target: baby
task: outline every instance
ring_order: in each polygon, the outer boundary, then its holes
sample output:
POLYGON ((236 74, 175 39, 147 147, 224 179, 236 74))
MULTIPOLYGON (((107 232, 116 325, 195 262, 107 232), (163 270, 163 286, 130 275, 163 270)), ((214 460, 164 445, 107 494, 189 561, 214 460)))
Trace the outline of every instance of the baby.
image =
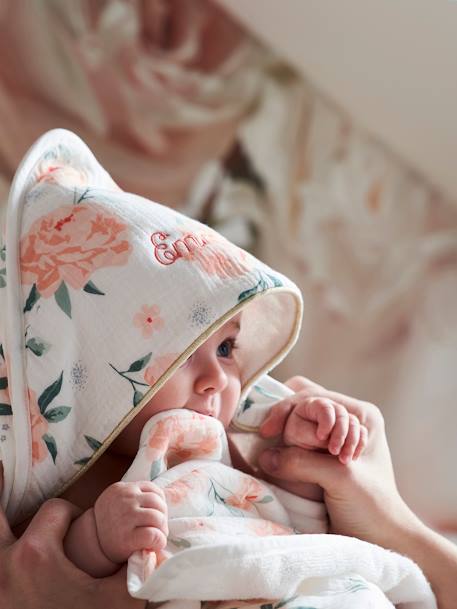
MULTIPOLYGON (((147 549, 159 555, 167 545, 168 525, 166 495, 160 487, 146 479, 136 482, 117 482, 106 487, 98 497, 93 496, 94 507, 87 510, 73 523, 65 540, 66 553, 76 565, 95 576, 105 576, 114 572, 136 551, 147 549)), ((237 353, 237 341, 241 328, 242 314, 237 314, 202 344, 174 374, 111 444, 109 452, 128 462, 134 458, 138 450, 142 430, 148 419, 163 411, 180 408, 217 418, 225 428, 229 426, 239 406, 241 390, 241 376, 237 353)), ((302 430, 303 446, 314 449, 326 449, 344 464, 359 456, 364 447, 365 435, 357 418, 350 415, 343 406, 325 399, 304 400, 297 394, 288 399, 289 412, 283 428, 282 441, 286 444, 289 433, 302 430)), ((73 501, 81 504, 80 492, 88 501, 86 481, 83 477, 69 493, 73 501)), ((268 419, 263 427, 268 433, 268 419)), ((310 497, 315 497, 310 488, 310 497)))

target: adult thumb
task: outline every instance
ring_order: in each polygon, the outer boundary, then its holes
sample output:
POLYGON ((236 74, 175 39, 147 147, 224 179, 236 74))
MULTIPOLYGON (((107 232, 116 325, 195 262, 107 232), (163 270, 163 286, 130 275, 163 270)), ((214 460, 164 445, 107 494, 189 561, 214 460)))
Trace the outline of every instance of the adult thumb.
POLYGON ((5 513, 0 506, 0 547, 8 546, 15 542, 16 538, 12 532, 5 513))
POLYGON ((259 462, 261 469, 271 476, 283 480, 293 482, 304 482, 317 484, 325 490, 331 488, 336 484, 347 467, 342 464, 332 455, 312 450, 305 449, 293 446, 270 449, 263 452, 259 458, 259 462))

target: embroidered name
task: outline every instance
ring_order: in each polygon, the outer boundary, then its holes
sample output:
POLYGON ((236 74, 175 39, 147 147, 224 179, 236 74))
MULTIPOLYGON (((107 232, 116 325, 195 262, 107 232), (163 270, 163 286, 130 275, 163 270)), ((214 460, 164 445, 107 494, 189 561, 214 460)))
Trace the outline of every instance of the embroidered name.
POLYGON ((170 265, 180 258, 187 256, 197 249, 205 246, 209 241, 203 236, 189 233, 179 239, 172 241, 169 240, 170 234, 160 231, 151 234, 151 241, 154 247, 154 255, 158 262, 164 265, 170 265))

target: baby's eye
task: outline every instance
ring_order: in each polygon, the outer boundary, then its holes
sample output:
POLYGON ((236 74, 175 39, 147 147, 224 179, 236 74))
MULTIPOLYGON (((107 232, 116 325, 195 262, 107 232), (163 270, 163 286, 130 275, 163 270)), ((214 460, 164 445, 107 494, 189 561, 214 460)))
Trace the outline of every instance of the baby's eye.
POLYGON ((228 338, 221 343, 218 347, 217 352, 217 357, 227 358, 231 357, 233 350, 237 348, 235 339, 231 338, 228 338))

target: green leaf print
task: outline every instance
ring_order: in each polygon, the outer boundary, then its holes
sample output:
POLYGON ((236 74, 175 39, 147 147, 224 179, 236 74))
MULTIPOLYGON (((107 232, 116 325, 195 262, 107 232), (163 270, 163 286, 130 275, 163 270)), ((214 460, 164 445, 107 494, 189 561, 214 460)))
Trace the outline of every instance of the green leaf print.
POLYGON ((38 399, 38 404, 40 409, 40 413, 43 414, 45 413, 47 407, 52 401, 59 393, 61 389, 62 385, 63 375, 63 370, 58 379, 45 389, 38 399))
POLYGON ((0 274, 0 288, 3 288, 7 286, 6 281, 4 277, 0 274))
POLYGON ((3 348, 2 344, 0 344, 0 356, 5 360, 3 348))
POLYGON ((102 443, 90 436, 84 435, 86 441, 89 446, 94 452, 98 450, 102 445, 102 443))
POLYGON ((92 281, 90 281, 86 283, 86 284, 83 288, 84 291, 88 293, 99 295, 105 295, 105 293, 100 290, 96 287, 92 281))
POLYGON ((80 465, 82 466, 88 463, 90 459, 90 457, 84 457, 86 458, 82 458, 74 462, 75 465, 80 465))
POLYGON ((141 370, 146 366, 150 359, 152 354, 152 352, 135 361, 131 364, 129 368, 126 372, 136 372, 141 370))
POLYGON ((5 261, 6 259, 6 246, 3 246, 0 250, 0 257, 2 261, 5 261))
POLYGON ((0 390, 6 389, 8 386, 8 378, 6 377, 1 377, 0 380, 0 390))
POLYGON ((273 275, 267 274, 266 275, 270 280, 273 285, 273 287, 281 287, 284 285, 280 278, 273 275))
POLYGON ((44 416, 49 422, 54 423, 59 422, 65 419, 68 415, 71 410, 71 407, 65 406, 58 406, 60 407, 53 408, 45 412, 44 416))
POLYGON ((269 495, 267 495, 260 500, 255 501, 255 503, 263 504, 272 502, 273 501, 273 497, 269 495))
POLYGON ((10 405, 9 404, 1 403, 0 404, 0 416, 3 416, 12 415, 12 409, 10 405))
MULTIPOLYGON (((102 443, 90 436, 86 435, 84 435, 84 436, 84 437, 88 445, 94 453, 95 452, 102 446, 102 443)), ((84 457, 74 461, 74 465, 78 465, 83 466, 90 461, 91 457, 84 457)))
POLYGON ((133 403, 134 407, 138 405, 141 400, 144 396, 145 395, 141 392, 137 390, 135 390, 133 398, 133 403))
POLYGON ((276 276, 260 272, 259 273, 259 279, 258 283, 254 286, 240 293, 238 297, 238 302, 241 302, 252 296, 269 288, 276 287, 282 287, 283 285, 282 281, 276 276))
POLYGON ((241 412, 243 413, 249 409, 254 403, 254 402, 251 398, 247 397, 243 402, 241 408, 241 412))
POLYGON ((151 481, 155 479, 160 473, 162 464, 162 459, 159 458, 152 463, 150 470, 150 479, 151 481))
POLYGON ((56 462, 57 454, 57 446, 54 437, 49 434, 44 434, 42 437, 45 442, 49 452, 50 453, 54 463, 56 462))
POLYGON ((45 353, 50 349, 51 345, 42 339, 40 338, 30 338, 26 343, 26 348, 30 349, 36 356, 41 356, 45 353))
POLYGON ((54 292, 54 297, 58 305, 65 314, 71 319, 71 303, 69 294, 68 289, 64 281, 62 281, 59 287, 55 293, 54 292))
POLYGON ((252 288, 248 289, 240 293, 238 297, 238 302, 241 302, 252 296, 258 292, 258 284, 252 288))
POLYGON ((189 548, 191 547, 191 543, 187 540, 182 538, 170 538, 169 536, 168 541, 170 542, 177 547, 185 548, 189 548))
POLYGON ((26 300, 26 302, 23 311, 25 313, 31 310, 41 296, 37 288, 36 289, 36 284, 33 284, 33 285, 29 294, 26 300))

